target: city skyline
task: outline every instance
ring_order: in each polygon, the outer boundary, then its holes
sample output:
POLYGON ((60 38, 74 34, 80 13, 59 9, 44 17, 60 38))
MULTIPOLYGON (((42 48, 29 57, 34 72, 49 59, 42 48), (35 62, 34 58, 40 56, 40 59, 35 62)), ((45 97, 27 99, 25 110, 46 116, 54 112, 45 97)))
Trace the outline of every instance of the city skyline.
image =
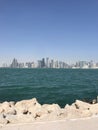
POLYGON ((60 61, 57 59, 51 59, 49 57, 43 58, 36 61, 32 60, 34 61, 24 62, 19 62, 15 57, 10 64, 5 63, 3 64, 2 64, 1 68, 58 68, 58 69, 60 68, 64 68, 67 69, 65 68, 69 69, 67 68, 76 69, 74 68, 78 69, 76 68, 85 69, 98 69, 98 62, 94 62, 93 60, 89 61, 78 61, 74 63, 69 64, 65 61, 61 61, 60 59, 60 61))
POLYGON ((14 56, 15 57, 20 61, 25 62, 29 60, 30 61, 38 59, 40 59, 45 56, 45 57, 49 57, 55 59, 66 61, 68 63, 72 62, 72 63, 80 60, 83 61, 87 61, 94 60, 96 63, 98 60, 98 20, 98 1, 96 0, 81 0, 83 1, 75 0, 69 0, 71 1, 65 0, 46 0, 48 1, 42 0, 38 0, 34 1, 30 0, 19 0, 15 1, 11 0, 1 0, 0 3, 0 66, 4 63, 10 63, 14 56))

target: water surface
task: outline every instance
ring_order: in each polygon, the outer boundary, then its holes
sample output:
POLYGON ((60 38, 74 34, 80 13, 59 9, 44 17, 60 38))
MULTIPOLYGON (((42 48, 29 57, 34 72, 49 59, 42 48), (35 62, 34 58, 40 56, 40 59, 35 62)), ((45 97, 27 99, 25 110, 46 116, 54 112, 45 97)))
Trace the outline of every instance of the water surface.
POLYGON ((11 100, 18 101, 24 99, 29 99, 35 97, 36 97, 41 104, 46 103, 57 103, 61 106, 63 107, 66 103, 70 104, 74 102, 76 99, 87 100, 91 100, 95 98, 98 94, 98 70, 96 69, 71 69, 11 69, 4 68, 0 69, 0 102, 7 101, 13 101, 11 100))

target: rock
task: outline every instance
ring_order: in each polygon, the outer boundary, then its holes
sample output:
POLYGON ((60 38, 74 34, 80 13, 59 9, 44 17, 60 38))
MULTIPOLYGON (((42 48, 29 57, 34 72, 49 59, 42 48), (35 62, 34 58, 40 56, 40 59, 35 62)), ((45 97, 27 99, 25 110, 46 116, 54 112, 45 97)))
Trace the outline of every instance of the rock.
POLYGON ((70 106, 68 105, 65 106, 65 109, 66 117, 71 119, 72 118, 79 118, 88 117, 92 116, 92 114, 90 110, 91 105, 87 103, 77 100, 75 103, 70 106))
POLYGON ((0 113, 4 113, 5 110, 1 107, 0 108, 0 113))
POLYGON ((2 107, 6 109, 9 107, 11 107, 11 104, 8 102, 6 101, 2 103, 2 107))
POLYGON ((34 111, 33 110, 33 115, 35 119, 37 119, 43 116, 48 114, 47 110, 43 109, 45 108, 42 108, 38 109, 34 111))
POLYGON ((15 115, 16 113, 16 111, 15 111, 13 103, 9 102, 5 102, 1 104, 0 107, 0 113, 10 114, 15 115))
POLYGON ((4 112, 5 114, 16 115, 17 114, 15 109, 13 108, 9 108, 4 112))
POLYGON ((44 108, 45 112, 46 110, 48 114, 53 113, 58 116, 59 114, 60 116, 61 110, 61 109, 59 105, 58 104, 54 104, 50 105, 46 104, 41 107, 44 108))
POLYGON ((41 110, 41 105, 37 102, 36 98, 34 98, 30 100, 25 100, 18 102, 15 104, 15 108, 18 114, 21 114, 19 113, 23 114, 30 113, 34 115, 35 117, 37 110, 38 112, 40 108, 41 110))
POLYGON ((89 110, 83 110, 81 113, 81 118, 87 117, 91 117, 92 115, 91 111, 89 110))
POLYGON ((39 118, 36 119, 39 121, 51 121, 60 119, 59 116, 58 116, 53 113, 49 113, 51 114, 45 114, 43 115, 39 118))
POLYGON ((10 123, 29 123, 34 121, 34 119, 32 115, 25 115, 19 114, 21 115, 7 115, 6 118, 10 123))
POLYGON ((44 105, 42 105, 42 107, 40 109, 35 112, 36 113, 35 118, 37 120, 51 120, 49 119, 53 120, 59 118, 59 114, 60 115, 62 111, 60 107, 58 106, 60 105, 54 104, 50 105, 46 104, 44 105))
POLYGON ((63 109, 57 104, 48 104, 40 105, 36 99, 37 98, 35 98, 28 100, 24 100, 20 101, 15 104, 15 102, 8 102, 0 103, 0 123, 2 124, 6 124, 10 122, 11 123, 25 123, 37 121, 47 121, 52 120, 69 119, 80 118, 89 117, 93 115, 98 115, 98 103, 96 104, 90 104, 82 101, 76 100, 76 102, 71 105, 69 105, 67 104, 63 109))
POLYGON ((17 115, 8 115, 10 114, 6 115, 6 119, 11 123, 16 123, 18 120, 17 115))
POLYGON ((2 114, 0 114, 0 124, 8 124, 9 122, 6 118, 5 120, 5 116, 2 114))
POLYGON ((76 107, 76 109, 83 110, 89 110, 91 106, 91 104, 87 103, 82 101, 76 100, 76 102, 71 105, 76 107))
POLYGON ((10 101, 9 103, 11 107, 14 107, 15 106, 15 102, 14 101, 10 101))
POLYGON ((91 113, 94 115, 98 115, 98 103, 96 104, 92 104, 90 108, 91 113))
POLYGON ((4 113, 7 109, 8 111, 8 109, 10 106, 11 105, 7 102, 5 102, 1 104, 0 107, 0 113, 4 113))
POLYGON ((66 118, 69 119, 76 118, 80 118, 81 116, 81 111, 80 110, 75 108, 75 106, 71 105, 73 106, 66 105, 65 108, 65 112, 64 113, 66 118))

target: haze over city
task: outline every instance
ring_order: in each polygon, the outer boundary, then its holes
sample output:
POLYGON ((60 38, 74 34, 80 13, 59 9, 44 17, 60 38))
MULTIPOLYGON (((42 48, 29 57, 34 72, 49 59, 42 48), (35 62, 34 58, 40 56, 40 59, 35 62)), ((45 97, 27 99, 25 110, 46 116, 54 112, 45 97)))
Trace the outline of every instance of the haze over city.
POLYGON ((0 0, 0 66, 4 63, 11 63, 11 62, 14 57, 19 60, 19 62, 33 61, 36 60, 40 59, 44 57, 49 57, 55 59, 62 60, 68 62, 75 62, 80 60, 87 61, 93 60, 98 63, 98 1, 96 0, 80 0, 82 1, 76 0, 46 0, 35 0, 37 1, 31 0, 19 0, 15 1, 11 0, 0 0))

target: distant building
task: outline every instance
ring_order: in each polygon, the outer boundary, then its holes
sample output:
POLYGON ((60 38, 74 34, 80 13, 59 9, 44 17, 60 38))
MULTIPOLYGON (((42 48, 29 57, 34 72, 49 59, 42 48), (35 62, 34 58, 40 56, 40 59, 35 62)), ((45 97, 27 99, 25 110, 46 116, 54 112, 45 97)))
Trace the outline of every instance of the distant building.
POLYGON ((50 68, 55 68, 55 63, 53 59, 52 59, 50 63, 50 68))
POLYGON ((42 64, 42 62, 43 61, 39 60, 38 59, 37 68, 41 68, 42 64))
POLYGON ((49 68, 49 58, 47 56, 46 61, 46 68, 49 68))
POLYGON ((26 62, 25 66, 27 67, 25 68, 32 68, 32 62, 26 62))
POLYGON ((59 68, 59 64, 58 61, 55 61, 55 68, 59 68))
POLYGON ((5 62, 2 66, 3 68, 7 68, 8 66, 5 62))
POLYGON ((89 68, 89 66, 87 62, 85 61, 79 61, 78 63, 77 61, 75 67, 78 68, 89 68))
POLYGON ((18 68, 19 66, 17 59, 14 58, 11 65, 11 68, 18 68))
POLYGON ((89 63, 89 68, 94 68, 94 62, 91 60, 89 63))
POLYGON ((18 63, 19 68, 24 68, 24 63, 18 63))
POLYGON ((96 63, 96 68, 98 68, 98 63, 96 63))
POLYGON ((41 68, 45 68, 45 59, 43 58, 41 62, 41 68))
POLYGON ((92 60, 88 62, 86 61, 79 61, 74 64, 67 64, 66 62, 62 61, 61 61, 50 59, 48 57, 45 59, 46 58, 42 58, 42 60, 38 60, 37 62, 32 62, 20 63, 17 61, 18 60, 14 58, 11 64, 9 65, 6 64, 6 63, 1 66, 0 67, 5 67, 5 68, 9 67, 14 68, 66 68, 79 69, 77 68, 82 69, 90 69, 88 68, 94 69, 98 69, 98 62, 96 63, 92 61, 92 60))

